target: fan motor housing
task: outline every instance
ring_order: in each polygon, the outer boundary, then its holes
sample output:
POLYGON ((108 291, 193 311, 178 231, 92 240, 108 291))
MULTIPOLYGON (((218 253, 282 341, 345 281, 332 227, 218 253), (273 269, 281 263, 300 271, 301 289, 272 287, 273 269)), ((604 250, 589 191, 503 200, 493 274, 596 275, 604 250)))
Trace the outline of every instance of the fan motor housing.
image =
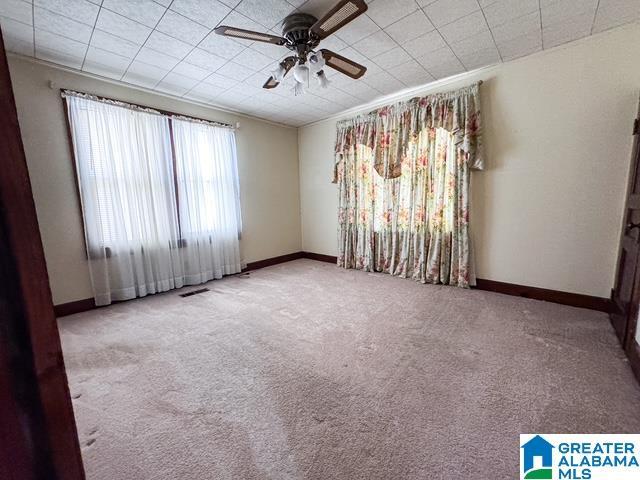
POLYGON ((317 18, 310 14, 296 13, 286 17, 283 22, 282 36, 287 40, 286 46, 291 50, 295 50, 299 53, 307 53, 308 49, 313 48, 319 44, 319 39, 314 36, 310 31, 310 27, 317 23, 317 18))

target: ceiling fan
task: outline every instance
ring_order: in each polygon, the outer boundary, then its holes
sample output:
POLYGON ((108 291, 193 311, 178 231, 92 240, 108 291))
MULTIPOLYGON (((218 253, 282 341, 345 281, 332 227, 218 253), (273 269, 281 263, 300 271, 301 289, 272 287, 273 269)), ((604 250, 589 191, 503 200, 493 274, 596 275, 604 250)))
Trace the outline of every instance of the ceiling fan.
POLYGON ((329 82, 324 73, 323 68, 327 66, 354 79, 362 77, 366 71, 366 67, 327 49, 314 50, 321 41, 347 24, 366 11, 368 7, 364 0, 341 0, 329 12, 319 19, 312 15, 301 13, 295 13, 288 16, 283 21, 282 36, 278 36, 229 26, 219 26, 214 30, 218 34, 240 39, 249 40, 281 45, 294 52, 279 63, 276 69, 264 84, 263 88, 272 89, 278 86, 292 68, 296 82, 294 89, 295 94, 304 93, 304 85, 308 82, 310 74, 315 76, 320 86, 326 88, 329 82))

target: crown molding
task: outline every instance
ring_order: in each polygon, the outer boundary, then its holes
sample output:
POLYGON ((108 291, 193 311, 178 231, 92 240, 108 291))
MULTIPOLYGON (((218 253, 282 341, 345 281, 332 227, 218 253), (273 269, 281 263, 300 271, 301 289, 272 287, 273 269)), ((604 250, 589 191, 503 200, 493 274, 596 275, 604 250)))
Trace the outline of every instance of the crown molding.
MULTIPOLYGON (((218 104, 210 104, 174 95, 121 81, 76 69, 40 59, 11 52, 7 52, 8 58, 14 58, 35 64, 44 66, 65 72, 130 89, 159 96, 208 109, 213 111, 226 113, 241 117, 246 118, 276 126, 292 129, 297 129, 296 126, 284 124, 263 118, 251 115, 231 109, 218 104)), ((68 88, 62 85, 61 88, 68 88)), ((72 87, 68 89, 74 90, 72 87)))
POLYGON ((325 122, 337 120, 352 116, 390 104, 420 95, 435 93, 447 86, 468 81, 486 80, 489 75, 506 65, 544 56, 562 50, 593 41, 615 33, 636 28, 640 25, 640 21, 634 21, 588 36, 511 60, 490 65, 474 70, 404 89, 394 93, 375 98, 375 99, 303 125, 289 125, 241 112, 219 104, 209 104, 186 98, 173 95, 87 72, 28 56, 7 52, 7 56, 17 58, 28 62, 42 65, 59 70, 127 88, 152 94, 194 105, 211 110, 226 113, 280 127, 298 129, 313 126, 325 122))
POLYGON ((298 129, 317 125, 325 122, 338 120, 357 115, 387 105, 400 101, 406 100, 415 96, 436 93, 444 87, 454 84, 461 83, 466 80, 471 81, 486 81, 489 75, 506 65, 513 64, 544 56, 609 36, 613 34, 640 27, 640 21, 636 21, 625 24, 550 48, 542 50, 510 60, 493 64, 445 78, 426 83, 377 98, 373 100, 342 111, 321 119, 299 126, 298 129))

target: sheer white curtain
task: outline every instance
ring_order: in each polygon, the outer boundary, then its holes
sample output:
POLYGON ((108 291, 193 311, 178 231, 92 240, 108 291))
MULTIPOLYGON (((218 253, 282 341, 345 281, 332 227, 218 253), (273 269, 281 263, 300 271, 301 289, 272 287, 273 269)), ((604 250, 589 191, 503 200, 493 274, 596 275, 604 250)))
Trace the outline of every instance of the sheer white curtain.
POLYGON ((199 283, 241 270, 239 246, 239 238, 241 227, 239 192, 234 131, 228 128, 222 128, 203 123, 173 118, 172 123, 177 173, 179 222, 186 281, 190 283, 199 283))
MULTIPOLYGON (((91 279, 96 304, 101 305, 202 282, 240 271, 238 232, 240 227, 235 147, 232 131, 228 129, 232 136, 223 146, 215 149, 192 147, 185 143, 186 133, 178 134, 181 154, 176 154, 178 170, 195 172, 192 181, 177 181, 172 152, 170 120, 165 116, 106 103, 73 95, 66 95, 77 170, 91 279), (198 178, 199 173, 206 174, 209 168, 219 169, 218 165, 229 165, 229 176, 198 178), (219 224, 228 219, 219 213, 227 203, 233 205, 235 215, 225 231, 219 224), (222 235, 232 228, 234 235, 222 235), (198 202, 188 201, 194 195, 198 202)), ((194 127, 200 131, 201 124, 174 121, 179 132, 194 127)))

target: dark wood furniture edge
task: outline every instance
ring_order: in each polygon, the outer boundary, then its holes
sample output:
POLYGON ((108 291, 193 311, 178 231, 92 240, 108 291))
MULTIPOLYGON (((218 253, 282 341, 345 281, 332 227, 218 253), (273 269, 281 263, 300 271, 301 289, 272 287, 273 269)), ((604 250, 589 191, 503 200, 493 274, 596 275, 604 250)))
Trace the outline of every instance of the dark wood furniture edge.
POLYGON ((0 469, 13 479, 45 479, 85 480, 79 443, 54 311, 45 260, 9 71, 2 36, 0 31, 0 157, 4 171, 0 178, 0 319, 0 383, 3 389, 0 398, 0 458, 3 463, 0 469))

